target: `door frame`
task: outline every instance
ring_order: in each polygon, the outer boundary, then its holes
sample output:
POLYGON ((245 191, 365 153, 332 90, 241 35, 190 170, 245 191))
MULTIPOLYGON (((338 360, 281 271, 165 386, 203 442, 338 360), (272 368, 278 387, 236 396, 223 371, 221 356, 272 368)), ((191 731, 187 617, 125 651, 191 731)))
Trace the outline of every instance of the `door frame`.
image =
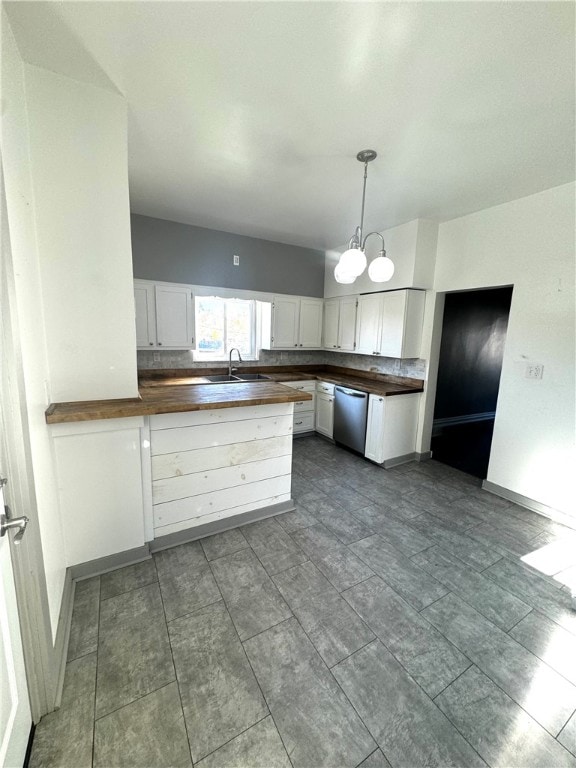
POLYGON ((0 394, 0 426, 7 465, 4 469, 9 481, 3 490, 14 516, 26 515, 30 520, 26 533, 18 547, 11 547, 17 601, 29 697, 33 723, 37 723, 43 715, 55 709, 60 682, 62 662, 52 640, 47 590, 38 517, 31 448, 29 437, 27 404, 20 347, 10 235, 3 170, 0 165, 1 222, 2 226, 0 262, 2 295, 0 299, 0 344, 5 372, 2 376, 2 390, 0 394))
MULTIPOLYGON (((516 288, 512 282, 498 285, 477 286, 462 288, 455 288, 443 291, 428 290, 426 298, 421 356, 428 361, 428 367, 425 391, 422 398, 419 414, 417 448, 422 460, 432 458, 431 445, 437 386, 440 351, 443 329, 445 299, 448 294, 459 293, 465 293, 502 288, 516 288)), ((496 406, 496 418, 498 411, 498 406, 496 406)))

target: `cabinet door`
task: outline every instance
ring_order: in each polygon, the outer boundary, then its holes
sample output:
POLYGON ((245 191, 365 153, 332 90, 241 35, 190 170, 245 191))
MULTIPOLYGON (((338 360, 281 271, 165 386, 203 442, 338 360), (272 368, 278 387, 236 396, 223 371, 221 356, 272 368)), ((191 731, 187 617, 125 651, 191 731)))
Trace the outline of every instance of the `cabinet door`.
POLYGON ((327 349, 337 349, 339 341, 339 317, 340 299, 331 299, 324 302, 324 315, 323 338, 323 346, 327 349))
POLYGON ((137 348, 148 348, 156 345, 156 329, 154 295, 154 286, 152 285, 135 281, 134 286, 135 310, 136 330, 137 348))
POLYGON ((273 303, 271 348, 292 348, 298 346, 298 333, 300 306, 300 299, 289 297, 275 297, 273 303))
POLYGON ((377 463, 382 463, 384 460, 384 418, 386 403, 386 398, 375 395, 370 395, 369 398, 365 452, 365 457, 377 463))
POLYGON ((356 324, 358 296, 350 296, 340 299, 338 335, 338 349, 345 351, 354 351, 356 342, 356 324))
POLYGON ((165 348, 182 349, 188 349, 194 347, 194 304, 191 289, 186 286, 157 286, 155 291, 157 339, 158 346, 165 348))
POLYGON ((333 438, 333 407, 334 397, 330 395, 322 393, 318 393, 316 399, 316 416, 315 427, 316 431, 328 437, 333 438))
POLYGON ((360 296, 358 306, 357 331, 356 352, 371 355, 380 353, 380 328, 381 306, 381 294, 369 294, 360 296))
POLYGON ((323 299, 303 298, 300 301, 299 332, 299 341, 298 346, 304 348, 312 348, 319 349, 322 345, 322 333, 323 303, 323 299))
POLYGON ((402 357, 407 358, 416 358, 420 357, 421 353, 422 331, 426 297, 426 291, 410 290, 407 293, 407 302, 405 316, 405 323, 402 350, 402 357))
POLYGON ((381 331, 381 336, 379 348, 380 353, 384 356, 398 358, 402 357, 402 351, 405 321, 405 316, 407 297, 407 291, 401 290, 382 294, 381 331))

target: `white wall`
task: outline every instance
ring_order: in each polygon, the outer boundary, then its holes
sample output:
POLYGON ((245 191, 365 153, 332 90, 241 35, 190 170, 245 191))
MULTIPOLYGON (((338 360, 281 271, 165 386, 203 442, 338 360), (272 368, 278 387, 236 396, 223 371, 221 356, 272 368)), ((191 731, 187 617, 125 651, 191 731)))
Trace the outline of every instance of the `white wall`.
POLYGON ((28 414, 28 424, 41 539, 52 635, 55 639, 65 575, 65 557, 63 535, 52 455, 52 446, 44 416, 48 404, 47 387, 49 376, 44 329, 44 317, 34 215, 34 204, 28 152, 28 119, 26 110, 24 68, 3 8, 2 11, 2 155, 13 266, 16 307, 20 332, 20 344, 28 414))
POLYGON ((48 359, 50 374, 50 398, 54 402, 138 396, 128 188, 127 139, 127 113, 125 101, 117 94, 26 64, 25 74, 30 137, 30 152, 48 359))
POLYGON ((116 94, 29 65, 22 61, 3 9, 2 14, 2 157, 14 271, 16 309, 19 328, 34 478, 52 632, 55 637, 60 610, 66 567, 66 542, 55 472, 54 448, 44 416, 49 402, 137 396, 137 375, 127 169, 127 119, 125 102, 116 94))
MULTIPOLYGON (((575 184, 568 184, 439 225, 434 291, 442 292, 507 285, 514 285, 488 476, 490 482, 563 512, 576 515, 576 494, 574 490, 574 470, 576 466, 575 430, 575 184), (528 362, 544 364, 543 380, 525 379, 525 367, 528 362)), ((432 386, 426 395, 419 450, 427 450, 434 395, 432 386)), ((430 300, 427 315, 426 339, 429 346, 438 342, 431 330, 435 302, 430 300)))
MULTIPOLYGON (((395 268, 393 277, 387 283, 375 283, 370 280, 367 269, 353 284, 338 284, 334 278, 334 269, 342 252, 347 249, 347 243, 326 252, 324 296, 328 298, 359 293, 369 293, 408 287, 431 288, 434 269, 438 223, 430 221, 418 219, 381 232, 384 237, 387 255, 393 261, 395 268)), ((367 243, 366 251, 368 262, 379 255, 382 240, 372 236, 367 243)))

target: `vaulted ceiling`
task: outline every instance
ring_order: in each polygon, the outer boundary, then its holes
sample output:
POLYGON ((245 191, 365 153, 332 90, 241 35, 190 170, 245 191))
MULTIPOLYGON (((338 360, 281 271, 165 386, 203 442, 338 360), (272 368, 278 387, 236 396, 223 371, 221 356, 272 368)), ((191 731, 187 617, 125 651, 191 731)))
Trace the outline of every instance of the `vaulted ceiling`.
POLYGON ((369 168, 366 224, 380 230, 420 217, 445 220, 574 180, 574 4, 561 2, 100 2, 5 2, 23 58, 28 62, 118 92, 127 99, 129 118, 129 168, 131 208, 138 213, 323 249, 347 241, 358 222, 363 168, 354 158, 359 149, 374 148, 379 155, 369 168))

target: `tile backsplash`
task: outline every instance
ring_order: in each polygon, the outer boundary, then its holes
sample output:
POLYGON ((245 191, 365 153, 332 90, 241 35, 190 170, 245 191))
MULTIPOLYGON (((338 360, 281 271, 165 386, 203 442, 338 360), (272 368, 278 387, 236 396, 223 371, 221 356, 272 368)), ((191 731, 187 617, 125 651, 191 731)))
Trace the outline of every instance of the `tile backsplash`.
MULTIPOLYGON (((318 350, 306 351, 287 351, 261 350, 259 360, 243 362, 242 367, 301 365, 330 365, 418 379, 426 379, 426 361, 421 359, 402 359, 370 356, 318 350)), ((228 364, 224 361, 216 362, 193 362, 192 352, 188 350, 180 351, 156 351, 142 350, 137 352, 138 360, 138 368, 143 370, 158 369, 195 369, 200 370, 204 368, 224 367, 228 364), (154 355, 160 356, 158 360, 154 361, 154 355)))

